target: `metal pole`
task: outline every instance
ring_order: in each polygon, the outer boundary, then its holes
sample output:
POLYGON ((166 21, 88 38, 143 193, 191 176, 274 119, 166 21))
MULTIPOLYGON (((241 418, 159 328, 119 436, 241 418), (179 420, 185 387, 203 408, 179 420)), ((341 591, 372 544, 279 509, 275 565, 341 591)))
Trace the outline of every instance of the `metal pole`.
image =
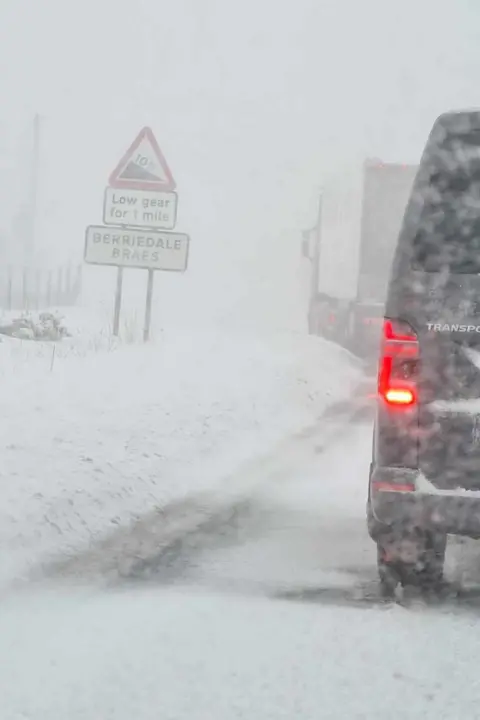
POLYGON ((34 118, 33 131, 33 143, 32 162, 30 184, 29 204, 28 215, 29 220, 28 222, 27 255, 26 259, 29 263, 35 251, 35 236, 39 174, 40 146, 40 117, 37 113, 34 118))
POLYGON ((148 279, 147 286, 146 303, 145 316, 144 333, 143 338, 144 342, 148 342, 150 336, 151 314, 153 292, 154 272, 153 270, 148 270, 148 279))
POLYGON ((37 269, 36 276, 35 299, 35 306, 37 310, 42 307, 42 280, 41 271, 37 269))
POLYGON ((57 281, 57 288, 56 295, 55 304, 60 306, 63 305, 63 268, 59 266, 58 270, 57 281))
POLYGON ((77 273, 75 283, 75 292, 74 299, 76 303, 80 297, 82 289, 82 266, 80 265, 77 269, 77 273))
POLYGON ((314 231, 314 247, 313 264, 311 276, 311 288, 310 293, 312 302, 318 293, 320 274, 321 239, 322 202, 322 195, 320 194, 319 199, 317 221, 314 231))
POLYGON ((117 278, 115 298, 114 316, 113 331, 114 336, 118 337, 119 333, 120 319, 121 301, 122 297, 123 275, 123 267, 118 267, 117 272, 117 278))
POLYGON ((13 273, 12 268, 10 265, 7 270, 8 274, 7 286, 8 290, 7 291, 8 295, 7 306, 8 310, 12 310, 13 306, 13 273))
POLYGON ((48 271, 47 280, 47 289, 46 304, 48 308, 51 307, 52 303, 52 287, 53 283, 52 272, 51 270, 48 271))
POLYGON ((28 272, 27 267, 23 267, 23 310, 29 310, 29 298, 28 277, 28 272))
POLYGON ((66 304, 69 305, 73 304, 71 300, 71 264, 69 264, 66 269, 66 292, 67 296, 66 300, 66 304))

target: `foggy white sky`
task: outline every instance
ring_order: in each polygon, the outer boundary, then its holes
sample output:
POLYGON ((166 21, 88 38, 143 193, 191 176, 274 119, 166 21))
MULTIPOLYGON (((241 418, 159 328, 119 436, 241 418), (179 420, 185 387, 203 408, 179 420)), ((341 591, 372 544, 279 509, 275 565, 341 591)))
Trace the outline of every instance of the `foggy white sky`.
POLYGON ((2 0, 0 12, 0 93, 0 187, 3 197, 0 227, 9 227, 28 172, 29 126, 36 111, 43 115, 41 185, 37 237, 40 248, 81 257, 85 224, 101 221, 102 196, 108 175, 141 126, 151 124, 175 176, 180 193, 180 229, 188 230, 195 241, 191 263, 224 274, 229 262, 248 266, 253 274, 269 275, 267 259, 275 252, 278 265, 292 260, 278 240, 280 232, 292 234, 313 219, 315 194, 324 172, 343 155, 359 152, 400 161, 416 161, 435 116, 446 109, 480 105, 480 7, 477 0, 295 0, 169 0, 2 0))

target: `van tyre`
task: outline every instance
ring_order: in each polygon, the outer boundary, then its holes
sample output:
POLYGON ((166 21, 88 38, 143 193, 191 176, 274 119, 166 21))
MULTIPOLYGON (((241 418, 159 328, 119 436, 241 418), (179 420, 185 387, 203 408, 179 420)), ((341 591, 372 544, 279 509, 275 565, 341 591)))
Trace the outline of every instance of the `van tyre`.
POLYGON ((391 549, 387 552, 379 541, 377 545, 377 563, 382 595, 386 597, 392 597, 398 585, 404 587, 413 586, 424 592, 435 592, 441 589, 443 582, 443 575, 446 547, 446 535, 428 532, 415 539, 419 544, 417 562, 406 562, 392 555, 391 549))
POLYGON ((380 584, 380 588, 381 596, 386 599, 394 597, 397 587, 402 584, 402 569, 399 563, 385 561, 383 550, 380 545, 377 545, 377 565, 380 584))

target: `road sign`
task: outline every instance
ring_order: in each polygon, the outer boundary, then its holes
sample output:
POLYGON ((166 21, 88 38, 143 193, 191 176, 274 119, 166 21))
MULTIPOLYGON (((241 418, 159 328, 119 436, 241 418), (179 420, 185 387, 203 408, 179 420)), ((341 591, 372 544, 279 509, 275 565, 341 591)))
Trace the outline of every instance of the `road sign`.
POLYGON ((176 185, 171 172, 150 127, 145 127, 140 132, 111 175, 109 179, 110 186, 119 189, 132 189, 156 191, 171 191, 175 189, 176 185))
POLYGON ((86 232, 84 260, 88 263, 93 264, 156 270, 184 272, 187 268, 189 244, 189 236, 182 233, 161 232, 156 230, 145 230, 130 228, 116 228, 101 226, 88 226, 86 232))
POLYGON ((178 195, 173 192, 165 192, 134 190, 124 190, 107 187, 105 191, 103 218, 104 223, 108 225, 119 225, 154 228, 172 230, 175 226, 176 222, 178 195))

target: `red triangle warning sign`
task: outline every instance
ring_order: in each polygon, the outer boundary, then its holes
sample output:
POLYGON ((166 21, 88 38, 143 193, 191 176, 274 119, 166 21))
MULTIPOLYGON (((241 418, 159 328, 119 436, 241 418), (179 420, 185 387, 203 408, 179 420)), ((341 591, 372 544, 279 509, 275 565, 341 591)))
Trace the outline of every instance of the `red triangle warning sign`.
POLYGON ((116 188, 162 191, 175 190, 176 184, 170 170, 150 127, 145 127, 140 132, 115 169, 110 176, 109 181, 110 186, 116 188))

